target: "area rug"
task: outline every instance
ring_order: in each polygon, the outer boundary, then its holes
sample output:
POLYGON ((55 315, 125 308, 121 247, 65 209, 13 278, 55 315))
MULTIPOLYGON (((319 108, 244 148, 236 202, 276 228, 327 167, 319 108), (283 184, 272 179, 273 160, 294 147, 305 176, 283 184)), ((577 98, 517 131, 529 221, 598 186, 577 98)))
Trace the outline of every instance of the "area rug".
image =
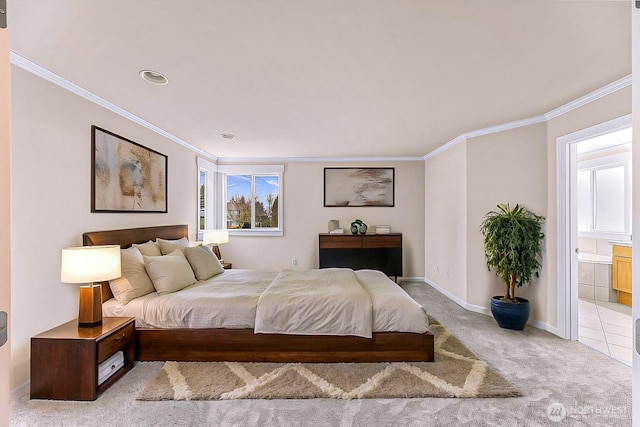
POLYGON ((413 398, 436 397, 449 398, 516 397, 521 395, 520 391, 466 348, 458 339, 434 319, 430 317, 430 327, 435 336, 435 362, 343 363, 267 363, 245 362, 166 362, 156 377, 149 382, 138 396, 137 400, 217 400, 240 399, 300 399, 323 398, 351 399, 374 398, 413 398))

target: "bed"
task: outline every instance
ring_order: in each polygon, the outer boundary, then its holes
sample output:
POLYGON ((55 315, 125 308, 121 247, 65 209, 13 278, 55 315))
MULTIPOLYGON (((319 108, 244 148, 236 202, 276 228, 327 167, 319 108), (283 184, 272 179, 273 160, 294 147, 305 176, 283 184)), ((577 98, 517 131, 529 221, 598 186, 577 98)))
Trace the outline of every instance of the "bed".
MULTIPOLYGON (((136 332, 136 359, 143 361, 164 360, 187 361, 255 361, 278 362, 366 362, 389 361, 434 361, 434 336, 430 331, 420 332, 355 332, 351 335, 327 335, 315 332, 305 333, 280 333, 270 325, 255 324, 250 327, 177 327, 173 325, 158 327, 137 321, 136 332)), ((162 226, 90 232, 83 234, 83 245, 97 245, 116 244, 124 248, 156 239, 177 240, 188 236, 187 225, 168 225, 162 226)), ((292 283, 287 272, 277 273, 280 285, 274 287, 274 295, 288 288, 292 283)), ((113 296, 108 284, 103 284, 102 289, 104 305, 113 304, 113 296)), ((242 273, 229 270, 223 280, 231 280, 242 273)), ((371 278, 369 287, 377 287, 375 278, 371 278)), ((366 276, 375 272, 354 272, 366 276)), ((260 280, 270 280, 268 275, 260 280)), ((121 315, 130 315, 124 311, 121 315)))

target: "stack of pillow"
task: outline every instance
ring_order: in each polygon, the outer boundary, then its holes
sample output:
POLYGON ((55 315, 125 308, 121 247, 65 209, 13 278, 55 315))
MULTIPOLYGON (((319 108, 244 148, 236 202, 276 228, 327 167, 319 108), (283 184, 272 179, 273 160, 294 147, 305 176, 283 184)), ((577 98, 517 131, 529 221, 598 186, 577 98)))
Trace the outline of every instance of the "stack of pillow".
POLYGON ((224 272, 222 265, 209 246, 198 246, 190 247, 188 239, 184 237, 178 240, 169 240, 159 239, 141 244, 135 244, 129 248, 121 250, 121 268, 122 274, 120 278, 109 281, 111 290, 115 298, 120 304, 125 305, 133 299, 155 292, 159 294, 165 294, 175 292, 193 284, 197 281, 206 280, 216 275, 224 272))

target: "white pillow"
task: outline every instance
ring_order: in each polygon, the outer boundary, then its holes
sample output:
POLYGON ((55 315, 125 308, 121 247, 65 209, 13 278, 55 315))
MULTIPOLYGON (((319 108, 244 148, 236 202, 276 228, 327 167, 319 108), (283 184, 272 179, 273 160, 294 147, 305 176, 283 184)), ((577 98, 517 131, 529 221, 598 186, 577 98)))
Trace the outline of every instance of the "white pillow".
POLYGON ((196 282, 196 279, 190 265, 182 251, 177 250, 169 254, 161 257, 153 256, 143 256, 147 272, 152 281, 155 288, 159 294, 164 294, 174 292, 182 289, 196 282))
POLYGON ((153 284, 146 271, 143 257, 139 250, 135 247, 121 250, 121 278, 110 280, 109 284, 112 292, 117 301, 124 305, 133 299, 143 296, 155 291, 153 284))
POLYGON ((161 256, 162 254, 160 249, 158 245, 154 242, 150 240, 148 242, 141 244, 133 244, 132 246, 138 249, 143 256, 161 256))
POLYGON ((183 236, 183 238, 175 240, 168 240, 157 238, 156 242, 160 249, 162 255, 166 255, 171 253, 178 249, 181 251, 184 251, 184 248, 189 246, 189 242, 187 238, 183 236))
POLYGON ((224 272, 224 269, 217 257, 208 246, 196 246, 194 247, 188 247, 184 248, 184 253, 195 275, 198 280, 205 280, 224 272))

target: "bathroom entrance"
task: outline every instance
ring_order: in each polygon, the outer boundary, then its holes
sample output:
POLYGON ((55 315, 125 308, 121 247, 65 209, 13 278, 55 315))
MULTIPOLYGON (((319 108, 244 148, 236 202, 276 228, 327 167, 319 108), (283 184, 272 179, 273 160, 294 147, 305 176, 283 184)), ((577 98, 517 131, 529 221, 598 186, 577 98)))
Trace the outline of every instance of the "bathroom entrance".
POLYGON ((597 129, 591 136, 587 133, 569 143, 570 217, 571 246, 576 256, 571 256, 571 289, 578 292, 571 292, 571 309, 577 328, 572 324, 572 338, 621 362, 631 365, 632 355, 631 276, 631 242, 632 238, 631 221, 631 142, 632 136, 630 124, 618 123, 613 128, 597 129))

